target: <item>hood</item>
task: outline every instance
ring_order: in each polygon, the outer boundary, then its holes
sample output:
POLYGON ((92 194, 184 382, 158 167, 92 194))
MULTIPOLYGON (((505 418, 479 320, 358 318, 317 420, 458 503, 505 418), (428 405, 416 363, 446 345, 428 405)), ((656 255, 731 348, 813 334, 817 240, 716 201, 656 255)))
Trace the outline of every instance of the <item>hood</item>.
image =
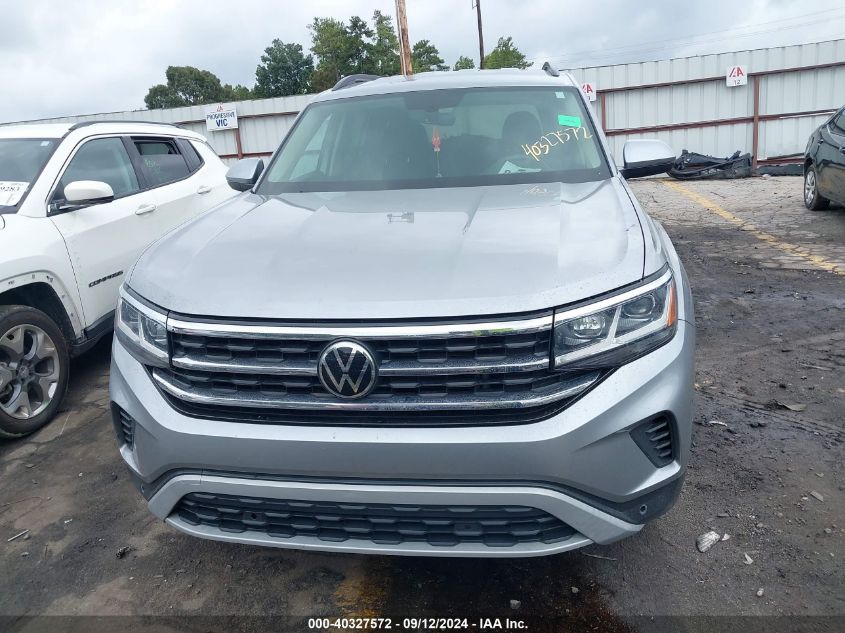
POLYGON ((248 193, 237 197, 174 232, 148 249, 134 268, 128 285, 151 302, 183 314, 226 317, 323 320, 334 319, 382 319, 494 315, 538 310, 578 301, 642 279, 645 243, 638 217, 622 185, 615 178, 599 182, 576 184, 547 183, 466 188, 286 194, 268 197, 248 193))

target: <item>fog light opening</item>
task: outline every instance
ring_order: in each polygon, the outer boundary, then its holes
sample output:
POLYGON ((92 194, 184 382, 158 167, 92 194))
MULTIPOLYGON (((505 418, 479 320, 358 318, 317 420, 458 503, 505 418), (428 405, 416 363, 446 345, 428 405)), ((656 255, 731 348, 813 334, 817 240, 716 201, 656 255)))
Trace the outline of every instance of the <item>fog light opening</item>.
POLYGON ((640 422, 630 430, 631 437, 654 466, 661 468, 671 464, 675 458, 677 442, 675 424, 671 414, 664 412, 640 422))

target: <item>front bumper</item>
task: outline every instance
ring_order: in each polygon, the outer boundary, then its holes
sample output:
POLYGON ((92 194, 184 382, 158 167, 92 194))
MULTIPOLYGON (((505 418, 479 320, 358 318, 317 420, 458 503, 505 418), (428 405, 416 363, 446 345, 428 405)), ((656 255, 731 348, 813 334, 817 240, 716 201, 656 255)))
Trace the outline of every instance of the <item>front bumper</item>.
POLYGON ((619 369, 559 414, 534 424, 488 427, 408 428, 342 427, 249 424, 188 418, 173 409, 155 387, 148 373, 115 339, 111 375, 111 400, 135 421, 132 446, 121 444, 121 454, 154 514, 184 532, 206 538, 288 548, 395 554, 465 556, 534 556, 565 551, 593 543, 609 543, 639 531, 643 523, 666 510, 674 501, 687 463, 691 433, 694 327, 681 320, 675 337, 663 347, 619 369), (575 535, 555 543, 522 543, 506 548, 468 542, 447 547, 418 543, 385 545, 358 538, 335 543, 308 536, 278 538, 259 532, 233 533, 205 525, 191 525, 173 511, 181 498, 192 492, 272 499, 441 506, 516 505, 543 510, 575 529, 575 535), (674 459, 666 466, 656 467, 630 436, 630 428, 660 412, 668 415, 675 423, 674 459))

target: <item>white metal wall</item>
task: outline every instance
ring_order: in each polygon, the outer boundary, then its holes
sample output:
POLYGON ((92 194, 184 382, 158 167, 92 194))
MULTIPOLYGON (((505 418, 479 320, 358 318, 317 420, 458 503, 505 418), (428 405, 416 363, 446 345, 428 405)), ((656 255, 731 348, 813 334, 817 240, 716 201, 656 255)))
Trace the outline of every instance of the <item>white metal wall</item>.
MULTIPOLYGON (((580 82, 591 82, 597 91, 641 85, 717 77, 722 79, 702 83, 638 89, 606 93, 606 129, 612 130, 753 116, 753 78, 744 86, 727 88, 723 78, 727 68, 734 65, 744 65, 749 73, 817 65, 845 61, 845 39, 827 42, 609 66, 578 68, 568 70, 580 82)), ((761 77, 760 114, 777 114, 838 108, 845 104, 845 67, 805 70, 761 77)), ((655 137, 665 141, 678 153, 683 149, 721 156, 752 150, 752 126, 749 122, 732 125, 610 136, 610 142, 617 160, 621 158, 621 148, 628 138, 655 137)), ((825 120, 825 115, 760 122, 758 159, 801 153, 812 130, 825 120)), ((595 101, 596 111, 601 118, 600 101, 595 101)))
MULTIPOLYGON (((598 91, 623 87, 723 76, 728 66, 745 65, 749 73, 839 62, 845 62, 845 43, 845 39, 819 43, 609 66, 570 69, 578 81, 591 81, 598 91)), ((751 116, 753 111, 753 79, 745 86, 729 88, 721 78, 703 83, 638 89, 605 94, 607 130, 625 129, 751 116)), ((760 115, 838 108, 845 103, 845 67, 795 71, 761 78, 760 115)), ((237 102, 242 150, 246 154, 273 152, 289 129, 296 115, 307 104, 311 95, 237 102)), ((654 137, 664 140, 678 153, 683 149, 715 155, 728 155, 737 150, 745 152, 752 150, 752 124, 742 124, 609 136, 614 155, 620 160, 622 147, 627 138, 654 137)), ((207 132, 204 121, 205 105, 171 109, 129 111, 45 119, 37 122, 80 121, 98 119, 146 120, 179 123, 206 136, 214 149, 229 162, 238 152, 233 130, 207 132)), ((758 158, 763 158, 801 153, 809 135, 826 117, 814 116, 760 122, 758 158)), ((594 103, 601 118, 600 101, 594 103)))

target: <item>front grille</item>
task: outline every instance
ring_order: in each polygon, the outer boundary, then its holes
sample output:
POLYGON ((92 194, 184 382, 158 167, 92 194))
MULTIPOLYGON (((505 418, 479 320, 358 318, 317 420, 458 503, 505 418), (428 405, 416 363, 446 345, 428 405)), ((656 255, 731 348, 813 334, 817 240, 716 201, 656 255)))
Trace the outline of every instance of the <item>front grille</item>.
POLYGON ((511 547, 525 543, 555 543, 569 539, 577 532, 570 526, 544 511, 524 506, 446 506, 367 504, 281 500, 190 492, 180 500, 172 512, 189 525, 205 525, 233 534, 257 533, 280 539, 310 537, 329 542, 364 541, 380 545, 400 545, 410 543, 426 543, 433 546, 446 547, 475 543, 491 547, 511 547))
POLYGON ((175 408, 191 416, 259 423, 445 425, 525 423, 544 419, 560 411, 602 377, 599 371, 565 373, 550 370, 552 314, 483 323, 426 323, 414 326, 382 324, 362 325, 292 326, 245 323, 202 323, 173 319, 169 323, 172 357, 170 369, 153 368, 153 379, 175 408), (376 386, 360 399, 343 399, 325 389, 318 375, 319 358, 327 345, 338 339, 352 339, 371 352, 379 374, 376 386))

